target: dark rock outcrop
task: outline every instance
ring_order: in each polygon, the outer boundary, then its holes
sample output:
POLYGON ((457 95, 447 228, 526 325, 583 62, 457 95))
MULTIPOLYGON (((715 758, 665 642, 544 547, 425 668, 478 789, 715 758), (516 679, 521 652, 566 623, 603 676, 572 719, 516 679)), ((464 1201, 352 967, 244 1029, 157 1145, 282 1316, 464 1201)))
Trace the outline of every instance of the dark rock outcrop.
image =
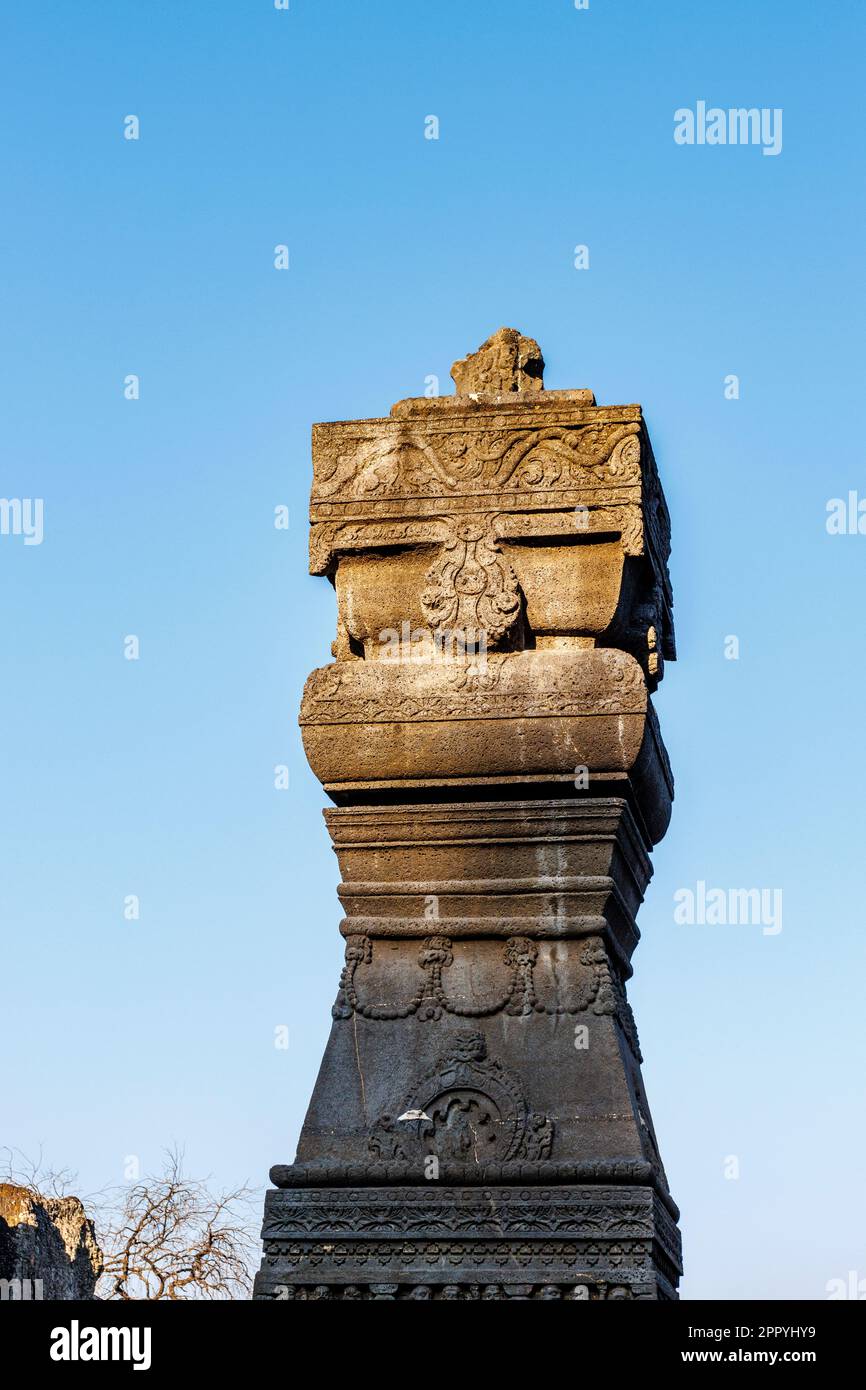
POLYGON ((102 1255, 96 1240, 93 1224, 88 1218, 80 1200, 74 1196, 43 1197, 24 1187, 9 1183, 0 1183, 0 1299, 92 1299, 95 1295, 95 1285, 102 1267, 102 1255))

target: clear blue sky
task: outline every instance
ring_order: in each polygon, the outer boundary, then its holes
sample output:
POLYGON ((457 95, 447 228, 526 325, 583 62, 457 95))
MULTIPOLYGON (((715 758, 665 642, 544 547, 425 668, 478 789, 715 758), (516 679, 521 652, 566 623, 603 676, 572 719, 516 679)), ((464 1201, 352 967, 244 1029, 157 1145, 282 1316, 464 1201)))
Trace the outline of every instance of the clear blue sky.
POLYGON ((684 1231, 687 1297, 822 1297, 828 1279, 866 1274, 863 988, 864 536, 828 536, 826 501, 866 486, 860 419, 864 382, 862 60, 866 23, 860 3, 614 0, 428 4, 223 0, 33 5, 4 6, 6 74, 0 90, 3 194, 2 496, 44 498, 44 543, 0 536, 2 769, 3 1081, 1 1140, 78 1170, 83 1191, 121 1179, 127 1154, 149 1168, 172 1139, 185 1146, 189 1168, 225 1183, 265 1179, 270 1163, 290 1160, 327 1033, 341 959, 335 865, 295 721, 304 676, 329 658, 335 607, 330 585, 305 573, 310 423, 382 413, 438 375, 503 323, 541 341, 550 387, 592 386, 600 402, 644 404, 673 518, 673 573, 680 661, 669 668, 656 702, 678 783, 672 828, 656 852, 631 994, 641 1032, 649 1097, 684 1231), (697 104, 783 108, 783 152, 675 145, 673 111, 697 104), (675 925, 672 894, 703 879, 709 886, 783 888, 784 930, 675 925), (274 764, 290 765, 290 790, 273 789, 274 764), (290 271, 273 269, 275 244, 290 246, 290 271), (126 895, 140 895, 140 921, 123 920, 126 895), (590 246, 590 270, 573 269, 575 244, 590 246), (288 533, 271 524, 278 503, 292 509, 288 533), (122 138, 126 115, 140 116, 140 141, 122 138), (140 400, 124 400, 124 377, 140 375, 140 400), (140 661, 123 659, 126 635, 140 637, 140 661), (724 377, 740 376, 740 400, 725 400, 724 377), (423 139, 427 115, 440 117, 440 140, 423 139), (272 1045, 277 1025, 291 1029, 287 1052, 272 1045), (725 660, 726 636, 739 636, 740 660, 725 660))

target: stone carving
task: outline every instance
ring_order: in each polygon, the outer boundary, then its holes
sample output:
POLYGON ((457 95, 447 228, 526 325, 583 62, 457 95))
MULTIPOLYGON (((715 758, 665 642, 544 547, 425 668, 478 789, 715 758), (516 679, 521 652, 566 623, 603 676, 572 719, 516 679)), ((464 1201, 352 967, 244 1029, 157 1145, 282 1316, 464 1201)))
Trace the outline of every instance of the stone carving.
POLYGON ((504 1266, 523 1274, 540 1267, 553 1273, 560 1269, 574 1281, 574 1273, 604 1268, 619 1273, 623 1281, 646 1280, 652 1271, 652 1241, 619 1240, 605 1244, 588 1240, 549 1240, 463 1241, 458 1243, 426 1242, 422 1245, 410 1238, 397 1241, 348 1241, 268 1242, 267 1253, 288 1270, 305 1269, 313 1272, 336 1265, 365 1268, 368 1273, 398 1275, 423 1262, 429 1273, 462 1267, 473 1272, 504 1266))
POLYGON ((616 971, 608 971, 607 983, 608 987, 606 998, 611 1006, 604 1011, 614 1013, 623 1031, 625 1037, 638 1063, 642 1063, 643 1059, 640 1046, 638 1033, 632 1010, 626 995, 625 985, 616 971))
POLYGON ((448 1052, 442 1055, 431 1070, 414 1084, 405 1097, 398 1118, 385 1114, 376 1122, 369 1141, 371 1153, 380 1158, 395 1158, 408 1161, 417 1154, 420 1162, 429 1154, 459 1163, 503 1161, 523 1156, 533 1161, 549 1156, 553 1138, 552 1120, 528 1109, 520 1080, 497 1060, 488 1058, 485 1037, 479 1032, 457 1033, 448 1052))
POLYGON ((537 944, 529 938, 511 937, 503 944, 502 959, 507 976, 501 992, 489 999, 462 1000, 451 997, 442 976, 454 962, 454 947, 447 936, 433 936, 421 942, 417 961, 422 973, 415 994, 404 1003, 388 1007, 366 1003, 359 993, 358 969, 373 962, 374 942, 364 935, 351 935, 346 938, 345 962, 332 1014, 335 1019, 349 1019, 355 1014, 370 1020, 391 1020, 416 1016, 423 1020, 437 1021, 444 1014, 466 1018, 489 1017, 503 1011, 520 1017, 534 1013, 550 1015, 576 1015, 589 1011, 617 1016, 634 1051, 639 1052, 635 1025, 622 982, 612 969, 603 942, 597 937, 585 942, 580 951, 579 982, 568 1003, 540 1000, 535 991, 534 972, 538 954, 537 944))
POLYGON ((552 1284, 488 1285, 460 1283, 435 1286, 424 1284, 385 1284, 337 1286, 327 1289, 323 1286, 277 1285, 271 1297, 279 1301, 312 1301, 326 1297, 336 1301, 486 1301, 508 1299, 525 1300, 597 1302, 606 1299, 640 1299, 653 1297, 648 1284, 635 1291, 632 1286, 596 1284, 552 1284))
POLYGON ((642 1081, 640 1044, 625 989, 639 935, 635 918, 651 877, 650 851, 668 827, 674 783, 650 697, 675 652, 669 575, 670 520, 640 405, 599 406, 590 390, 544 390, 539 344, 506 328, 453 366, 456 396, 399 401, 387 417, 314 425, 309 567, 335 585, 338 618, 331 663, 309 676, 300 710, 308 763, 335 805, 324 814, 340 867, 345 957, 327 1047, 293 1162, 272 1167, 255 1297, 304 1301, 614 1300, 675 1298, 681 1263, 679 1234, 642 1081))
MULTIPOLYGON (((439 1182, 450 1187, 486 1187, 497 1184, 530 1184, 549 1189, 552 1184, 572 1184, 578 1192, 581 1184, 588 1184, 587 1191, 593 1192, 599 1183, 643 1183, 670 1199, 663 1176, 657 1164, 648 1160, 611 1160, 592 1162, 534 1161, 518 1158, 506 1162, 462 1163, 439 1160, 439 1182)), ((389 1184, 404 1202, 407 1219, 415 1209, 408 1204, 417 1196, 413 1183, 429 1188, 430 1182, 416 1156, 410 1160, 379 1157, 368 1152, 366 1161, 347 1163, 321 1159, 289 1165, 273 1165, 270 1178, 283 1190, 298 1190, 306 1201, 312 1201, 323 1186, 331 1196, 339 1189, 328 1185, 346 1183, 389 1184)), ((672 1222, 656 1218, 656 1225, 664 1227, 667 1243, 672 1250, 677 1248, 678 1235, 672 1222)), ((377 1134, 381 1134, 381 1128, 376 1121, 377 1134)))
POLYGON ((623 653, 610 653, 604 689, 599 690, 594 662, 559 660, 557 655, 524 661, 522 656, 541 657, 534 653, 493 653, 481 667, 471 652, 464 657, 441 662, 437 670, 430 664, 349 663, 316 669, 307 680, 301 710, 300 724, 388 722, 501 717, 551 718, 594 713, 643 715, 647 710, 646 689, 638 664, 623 653))
POLYGON ((353 438, 339 451, 328 447, 329 436, 319 435, 322 451, 315 479, 314 505, 320 507, 336 496, 368 500, 477 497, 490 494, 492 498, 510 492, 533 494, 539 489, 563 491, 607 485, 614 494, 625 488, 639 486, 641 454, 640 425, 639 421, 550 425, 546 428, 484 431, 461 424, 437 432, 431 440, 405 424, 381 438, 353 438))
POLYGON ((459 393, 488 392, 534 392, 543 390, 544 361, 537 342, 513 329, 501 328, 483 343, 477 351, 454 363, 450 372, 459 393))
POLYGON ((431 629, 472 634, 488 648, 494 647, 510 630, 519 615, 520 599, 516 578, 504 560, 488 525, 471 516, 451 525, 447 539, 427 575, 427 587, 421 595, 422 610, 431 629))
MULTIPOLYGON (((568 430, 554 430, 539 432, 526 437, 518 450, 512 449, 495 480, 499 486, 520 489, 556 489, 607 482, 626 485, 636 483, 640 476, 640 442, 636 428, 629 425, 617 428, 587 426, 568 430)), ((629 512, 630 524, 640 525, 640 512, 629 512)))
POLYGON ((425 1179, 420 1189, 385 1190, 353 1187, 335 1191, 301 1193, 288 1189, 279 1193, 279 1206, 270 1214, 266 1234, 268 1241, 318 1236, 322 1238, 354 1236, 375 1228, 382 1235, 399 1236, 409 1225, 417 1233, 434 1236, 524 1235, 531 1230, 547 1236, 585 1234, 595 1237, 651 1238, 659 1209, 631 1190, 608 1186, 516 1188, 490 1186, 488 1190, 444 1188, 425 1179))
POLYGON ((328 571, 336 554, 395 546, 421 546, 439 538, 439 526, 426 520, 418 519, 404 522, 397 520, 368 520, 356 522, 327 521, 313 527, 310 534, 310 567, 313 574, 323 574, 328 571))

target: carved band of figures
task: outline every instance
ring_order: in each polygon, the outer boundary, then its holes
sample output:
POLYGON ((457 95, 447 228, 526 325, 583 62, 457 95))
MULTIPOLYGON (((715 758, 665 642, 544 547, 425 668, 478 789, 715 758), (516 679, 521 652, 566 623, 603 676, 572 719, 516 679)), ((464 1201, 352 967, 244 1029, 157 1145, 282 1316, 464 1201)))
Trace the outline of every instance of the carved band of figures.
POLYGON ((445 1284, 441 1285, 384 1283, 332 1285, 304 1285, 279 1282, 265 1296, 278 1301, 464 1301, 515 1300, 570 1301, 628 1300, 653 1297, 652 1285, 640 1285, 635 1289, 625 1284, 557 1284, 553 1283, 504 1285, 490 1284, 445 1284))

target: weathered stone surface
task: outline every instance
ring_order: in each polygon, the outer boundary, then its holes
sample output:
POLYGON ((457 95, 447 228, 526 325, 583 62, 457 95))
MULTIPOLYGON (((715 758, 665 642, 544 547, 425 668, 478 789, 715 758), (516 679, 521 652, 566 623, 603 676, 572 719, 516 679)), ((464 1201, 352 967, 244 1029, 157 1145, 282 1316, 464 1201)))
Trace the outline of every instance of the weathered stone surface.
MULTIPOLYGON (((652 871, 643 836, 625 799, 598 797, 568 800, 501 801, 338 808, 324 812, 344 879, 337 889, 346 915, 339 927, 346 939, 405 937, 420 953, 428 936, 473 940, 471 958, 474 966, 484 938, 499 938, 498 962, 513 937, 529 937, 537 944, 601 934, 623 977, 631 974, 630 959, 639 937, 635 918, 652 871)), ((566 965, 566 951, 558 947, 554 958, 557 972, 566 965)), ((388 979, 389 992, 396 994, 397 980, 388 979)))
POLYGON ((394 631, 415 647, 441 628, 450 634, 484 630, 487 651, 599 646, 629 651, 641 665, 651 692, 662 677, 664 660, 675 657, 671 590, 667 570, 671 524, 640 406, 596 407, 590 392, 546 392, 475 401, 465 396, 401 402, 390 418, 314 425, 310 550, 310 571, 331 577, 339 597, 335 657, 376 660, 389 652, 394 631))
POLYGON ((483 665, 448 659, 346 662, 316 670, 307 681, 300 715, 304 745, 310 765, 333 799, 341 804, 363 800, 374 792, 408 795, 436 789, 464 798, 475 790, 490 795, 498 788, 522 786, 526 792, 568 794, 581 767, 598 793, 625 792, 654 843, 667 829, 673 793, 673 782, 640 665, 629 654, 616 650, 591 649, 492 654, 483 665))
POLYGON ((0 1276, 4 1298, 92 1299, 102 1264, 102 1256, 96 1241, 93 1227, 78 1197, 38 1197, 26 1188, 3 1182, 0 1186, 0 1276))
POLYGON ((304 691, 300 722, 307 758, 336 806, 325 814, 340 865, 345 955, 330 1035, 293 1164, 272 1168, 257 1297, 283 1299, 672 1298, 681 1272, 679 1233, 643 1087, 638 1035, 625 991, 638 934, 635 917, 651 874, 648 852, 668 827, 674 785, 650 696, 675 652, 668 573, 669 519, 640 406, 599 407, 590 391, 542 392, 540 350, 513 330, 503 330, 454 368, 457 397, 399 402, 388 418, 314 426, 310 569, 333 580, 339 618, 332 663, 312 673, 304 691))
POLYGON ((427 1297, 433 1299, 560 1299, 592 1302, 612 1298, 673 1298, 680 1271, 679 1240, 669 1204, 646 1186, 606 1181, 559 1186, 549 1180, 543 1185, 471 1187, 399 1186, 281 1190, 270 1194, 263 1231, 267 1252, 256 1289, 259 1298, 408 1299, 427 1297))
POLYGON ((487 393, 535 392, 543 390, 544 361, 538 343, 510 328, 501 328, 483 343, 477 351, 453 363, 451 375, 459 394, 487 393))

